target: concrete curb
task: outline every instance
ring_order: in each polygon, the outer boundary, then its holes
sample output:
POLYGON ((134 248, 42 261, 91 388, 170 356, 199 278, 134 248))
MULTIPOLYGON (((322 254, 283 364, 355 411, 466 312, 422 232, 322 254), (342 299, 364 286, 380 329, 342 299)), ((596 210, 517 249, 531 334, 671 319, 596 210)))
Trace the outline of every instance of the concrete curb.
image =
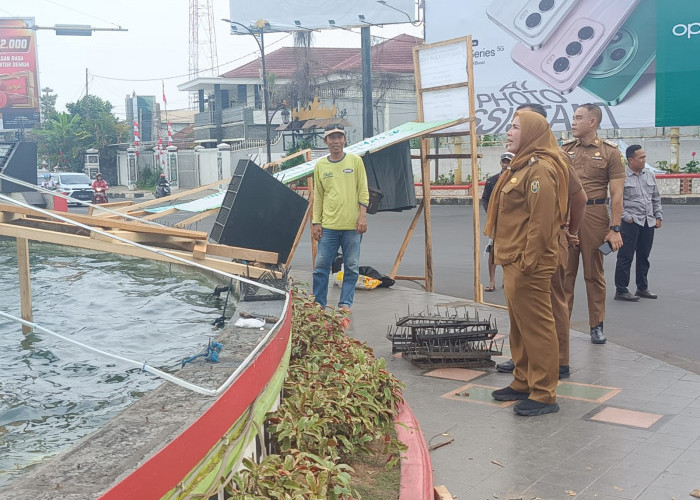
POLYGON ((140 198, 144 197, 144 193, 142 192, 122 192, 120 193, 108 193, 108 198, 131 199, 136 198, 140 198))
POLYGON ((399 500, 430 500, 434 499, 432 464, 428 447, 421 429, 416 418, 405 401, 401 405, 395 420, 395 427, 398 439, 408 447, 400 462, 401 471, 399 495, 399 500))

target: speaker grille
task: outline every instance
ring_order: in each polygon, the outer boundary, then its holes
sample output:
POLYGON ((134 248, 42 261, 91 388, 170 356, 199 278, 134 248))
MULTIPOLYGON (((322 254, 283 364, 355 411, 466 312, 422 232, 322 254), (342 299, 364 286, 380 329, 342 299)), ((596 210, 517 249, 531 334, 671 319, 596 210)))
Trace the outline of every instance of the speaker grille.
POLYGON ((240 160, 236 166, 234 175, 230 183, 210 235, 211 239, 217 243, 279 253, 278 263, 286 262, 299 229, 306 213, 309 202, 300 196, 249 160, 240 160))

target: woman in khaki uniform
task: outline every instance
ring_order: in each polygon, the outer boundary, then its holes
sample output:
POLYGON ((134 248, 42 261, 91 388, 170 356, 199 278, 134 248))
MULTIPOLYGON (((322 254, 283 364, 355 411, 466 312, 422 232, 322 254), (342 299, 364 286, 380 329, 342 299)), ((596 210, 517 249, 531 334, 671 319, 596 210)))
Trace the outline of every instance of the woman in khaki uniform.
POLYGON ((558 411, 555 391, 559 374, 558 345, 550 295, 551 279, 558 263, 558 239, 568 200, 568 169, 560 156, 557 142, 546 120, 540 115, 531 111, 517 111, 508 134, 507 150, 515 154, 509 169, 499 179, 490 201, 485 233, 493 238, 494 261, 504 268, 504 285, 510 320, 510 347, 514 363, 513 380, 509 387, 492 392, 494 399, 505 401, 523 400, 513 407, 517 414, 527 416, 541 415, 558 411))

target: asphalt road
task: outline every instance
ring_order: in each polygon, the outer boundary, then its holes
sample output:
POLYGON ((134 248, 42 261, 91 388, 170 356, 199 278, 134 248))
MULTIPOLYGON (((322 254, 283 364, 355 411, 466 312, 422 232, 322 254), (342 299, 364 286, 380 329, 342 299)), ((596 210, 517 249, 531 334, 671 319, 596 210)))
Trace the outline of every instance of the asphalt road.
MULTIPOLYGON (((666 206, 663 227, 657 231, 650 260, 649 289, 660 295, 658 300, 645 300, 635 303, 614 301, 614 283, 615 253, 606 257, 605 266, 608 285, 607 316, 605 322, 605 330, 608 340, 691 371, 700 374, 700 257, 700 206, 666 206)), ((433 206, 432 211, 432 225, 434 282, 437 293, 463 298, 473 299, 473 265, 472 206, 433 206)), ((415 213, 414 210, 401 213, 382 213, 368 217, 369 229, 363 240, 361 265, 369 265, 383 273, 389 273, 407 229, 415 213)), ((399 271, 400 275, 424 275, 424 230, 422 218, 404 255, 399 271)), ((589 330, 583 275, 580 267, 577 283, 572 323, 573 329, 585 332, 589 330)), ((311 271, 310 238, 307 231, 295 255, 293 268, 311 271)), ((497 269, 498 289, 493 293, 485 293, 485 300, 493 303, 504 304, 503 290, 500 286, 501 270, 497 269)), ((486 265, 482 262, 481 282, 489 283, 486 265)), ((401 281, 399 285, 420 288, 416 283, 401 281)), ((633 268, 631 290, 635 290, 633 268)), ((481 242, 482 254, 486 241, 484 237, 481 242)))

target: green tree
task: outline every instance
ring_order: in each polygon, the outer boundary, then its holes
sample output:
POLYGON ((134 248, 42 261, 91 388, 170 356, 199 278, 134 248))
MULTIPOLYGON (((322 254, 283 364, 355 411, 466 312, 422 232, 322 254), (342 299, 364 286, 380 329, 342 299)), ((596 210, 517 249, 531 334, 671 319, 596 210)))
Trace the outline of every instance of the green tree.
POLYGON ((125 141, 129 135, 129 126, 114 115, 112 104, 94 95, 89 95, 75 102, 66 104, 67 112, 59 113, 45 122, 43 126, 35 131, 38 140, 38 151, 41 158, 47 160, 51 165, 60 164, 61 168, 74 171, 82 171, 85 151, 91 148, 99 149, 100 156, 100 168, 107 181, 114 184, 117 180, 116 169, 117 144, 125 141))
POLYGON ((72 116, 64 111, 47 120, 40 129, 35 129, 34 134, 38 140, 38 151, 39 157, 46 160, 51 166, 57 165, 62 169, 79 171, 80 162, 77 160, 83 158, 83 144, 88 143, 90 138, 83 128, 82 119, 78 116, 72 116))

